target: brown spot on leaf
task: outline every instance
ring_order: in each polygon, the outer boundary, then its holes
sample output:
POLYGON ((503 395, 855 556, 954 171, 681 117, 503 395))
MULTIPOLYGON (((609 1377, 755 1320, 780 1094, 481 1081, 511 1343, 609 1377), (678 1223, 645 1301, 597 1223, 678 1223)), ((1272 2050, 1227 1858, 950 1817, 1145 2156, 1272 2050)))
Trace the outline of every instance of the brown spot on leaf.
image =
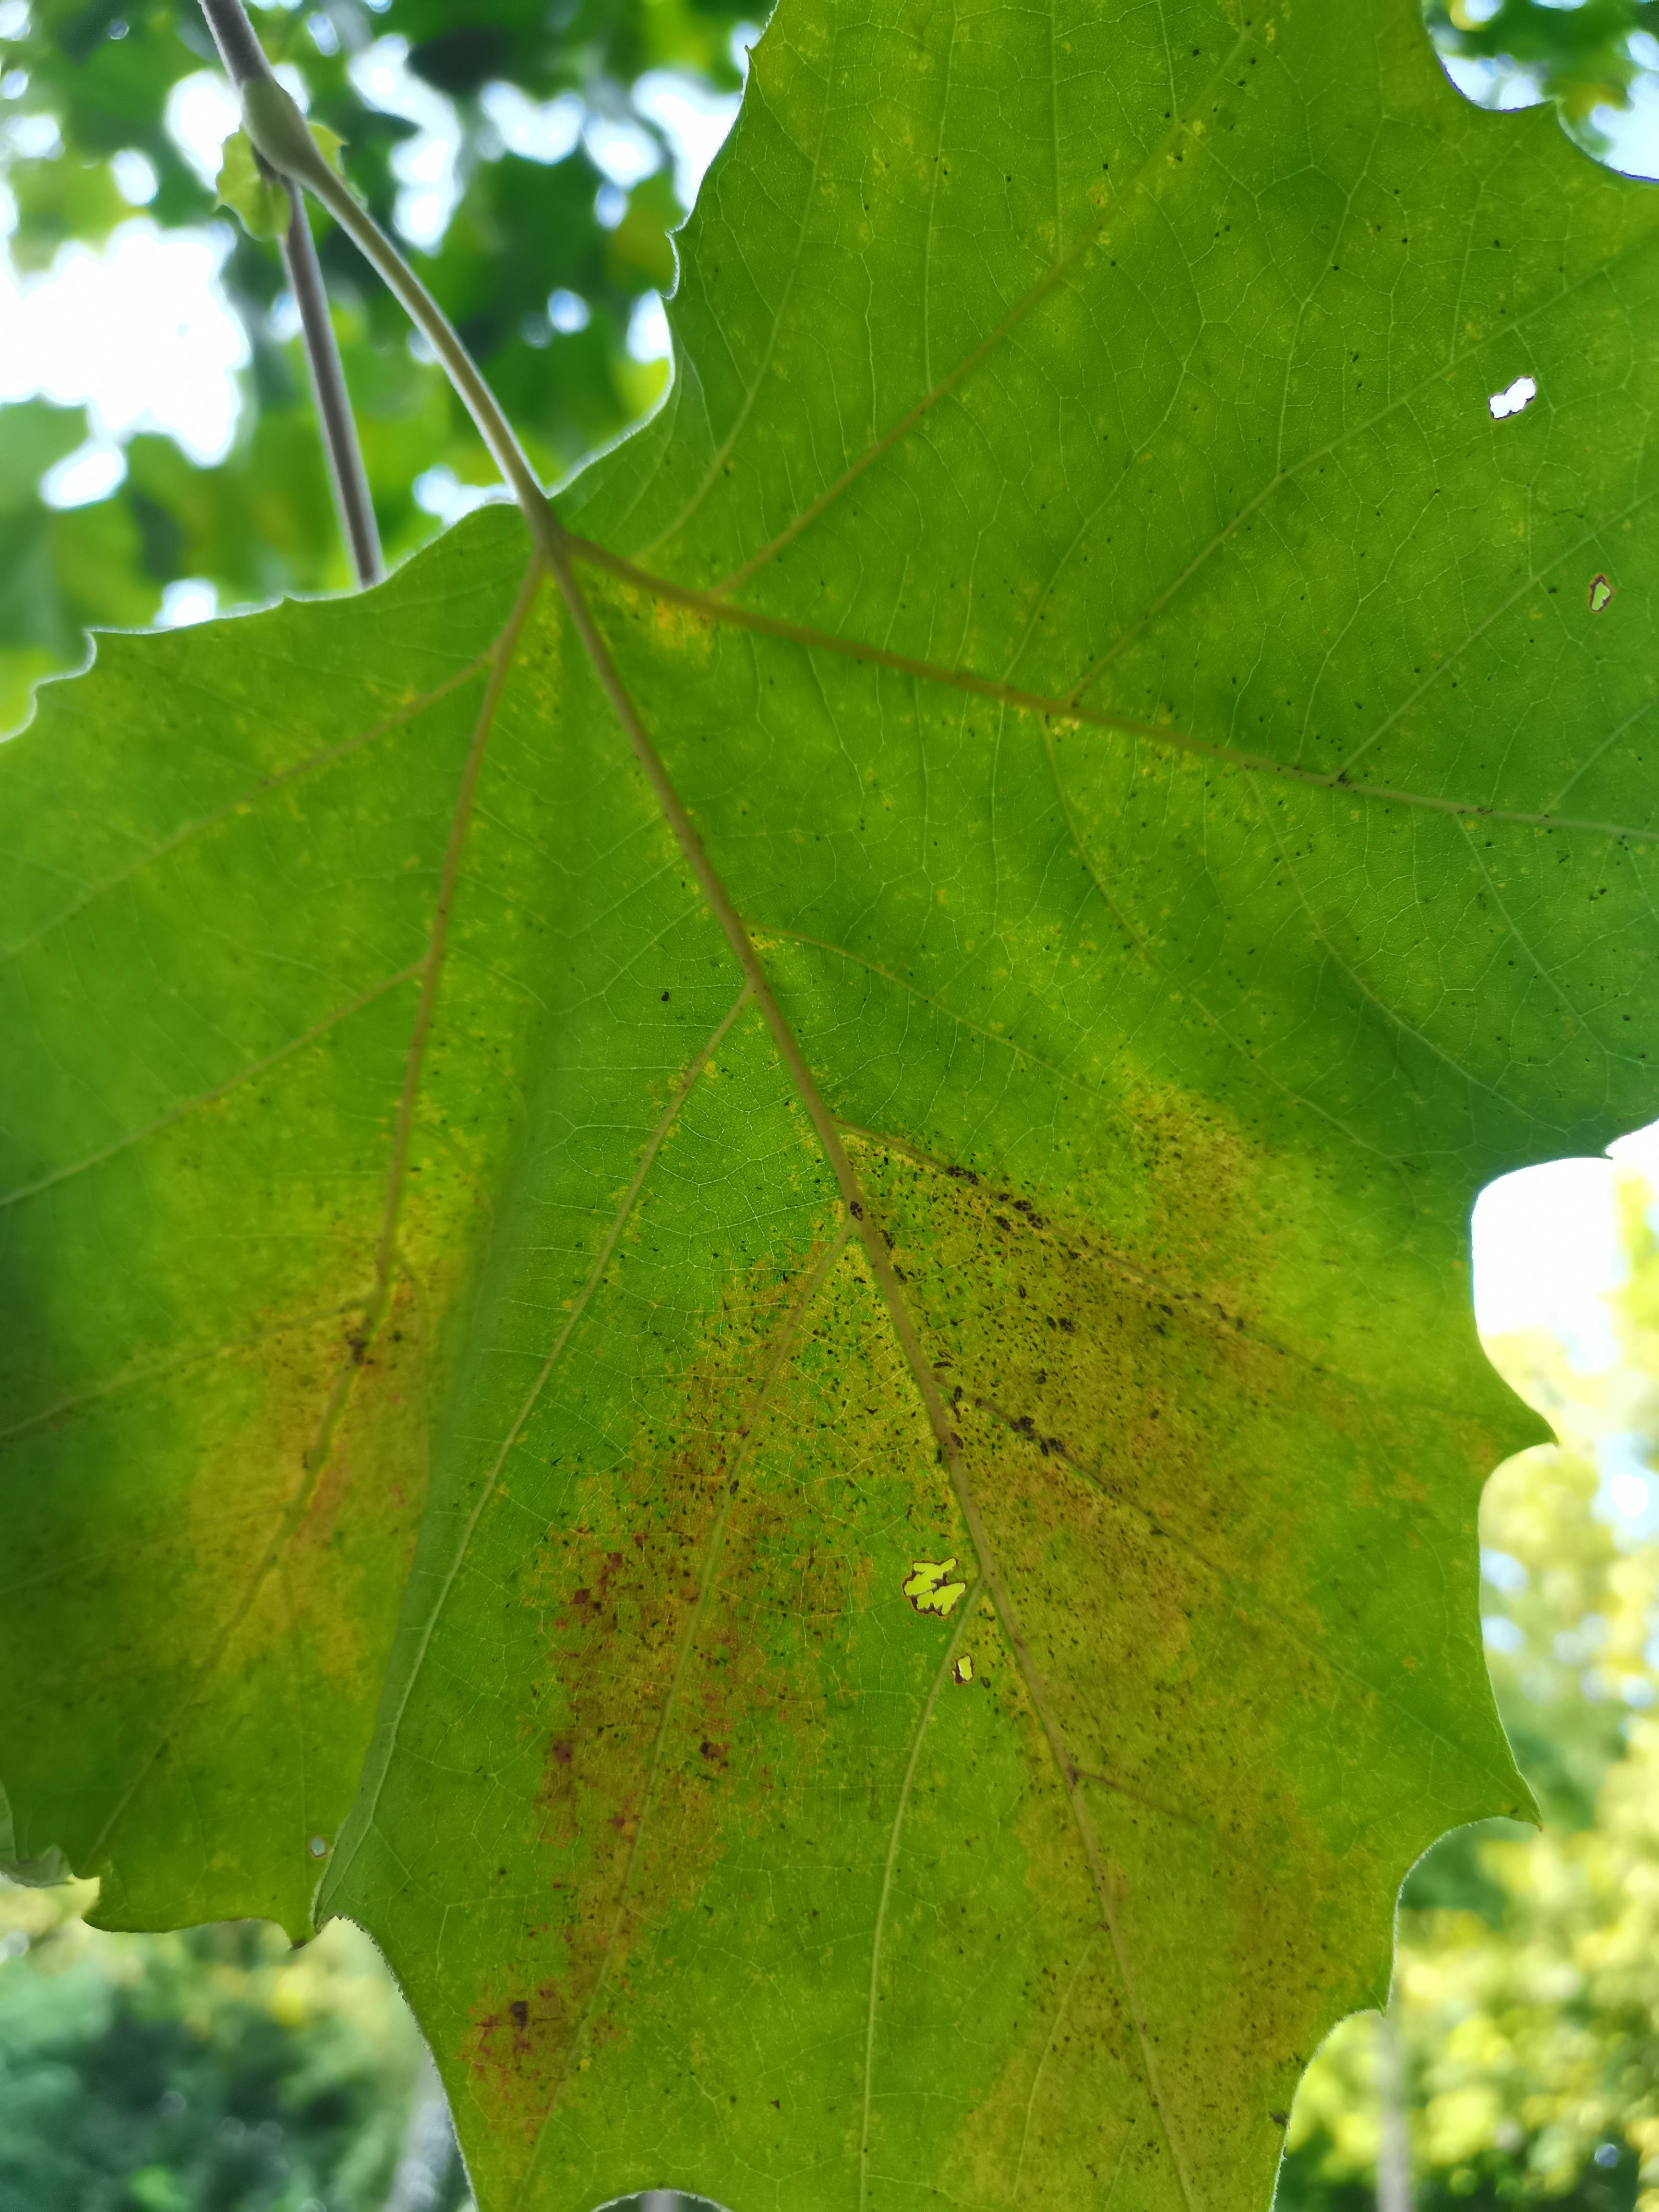
MULTIPOLYGON (((933 1501, 946 1494, 891 1346, 880 1346, 891 1368, 873 1401, 862 1342, 873 1300, 861 1257, 849 1247, 835 1279, 799 1314, 815 1273, 810 1255, 730 1292, 694 1364, 678 1377, 672 1425, 644 1424, 617 1465, 576 1471, 578 1511, 537 1545, 520 1599, 542 1621, 544 1673, 524 1690, 526 1737, 544 1746, 542 1779, 514 1890, 542 1899, 513 1936, 495 1991, 481 1991, 463 2055, 477 2099, 499 2132, 539 2128, 551 2091, 590 2043, 627 2033, 636 1978, 655 1931, 696 1905, 724 1853, 746 1850, 773 1820, 797 1818, 842 1662, 840 1622, 867 1600, 872 1570, 860 1546, 829 1541, 857 1504, 848 1486, 868 1462, 891 1484, 896 1455, 870 1406, 889 1397, 902 1405, 903 1481, 933 1501), (540 1993, 526 2023, 509 2032, 501 1989, 532 1981, 540 1993), (793 1346, 761 1403, 762 1384, 787 1340, 793 1346), (824 1504, 805 1510, 805 1486, 824 1504), (817 1420, 821 1443, 802 1443, 817 1420)), ((945 1530, 918 1516, 917 1535, 945 1530)))

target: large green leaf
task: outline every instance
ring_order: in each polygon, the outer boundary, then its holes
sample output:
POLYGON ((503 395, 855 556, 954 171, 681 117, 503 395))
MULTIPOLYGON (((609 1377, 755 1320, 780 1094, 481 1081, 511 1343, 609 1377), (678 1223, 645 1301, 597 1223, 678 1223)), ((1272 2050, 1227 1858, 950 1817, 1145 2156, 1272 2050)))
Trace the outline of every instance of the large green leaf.
POLYGON ((757 55, 745 112, 686 235, 671 401, 566 501, 598 620, 688 812, 678 837, 550 586, 534 600, 518 522, 482 514, 371 596, 103 648, 0 758, 4 827, 6 1680, 0 1755, 21 1855, 98 1873, 112 1923, 349 1912, 382 1942, 437 2048, 483 2204, 575 2211, 641 2184, 698 2186, 736 2208, 1264 2202, 1297 2070, 1332 2020, 1382 1993, 1399 1880, 1443 1828, 1528 1803, 1490 1703, 1476 1615, 1474 1506, 1486 1468, 1533 1430, 1480 1358, 1468 1309, 1467 1212, 1481 1182, 1524 1160, 1598 1144, 1650 1113, 1654 406, 1659 209, 1571 152, 1550 118, 1481 116, 1445 86, 1409 0, 1331 9, 787 0, 757 55), (1538 397, 1498 421, 1487 398, 1526 373, 1538 397))

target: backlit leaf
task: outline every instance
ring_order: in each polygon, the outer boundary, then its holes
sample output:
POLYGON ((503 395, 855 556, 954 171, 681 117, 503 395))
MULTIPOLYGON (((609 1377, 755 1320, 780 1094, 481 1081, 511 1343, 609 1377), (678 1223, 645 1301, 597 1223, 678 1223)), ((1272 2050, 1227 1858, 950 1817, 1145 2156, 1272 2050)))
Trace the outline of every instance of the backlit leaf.
POLYGON ((1480 1358, 1468 1304, 1468 1209, 1494 1174, 1605 1140, 1651 1113, 1656 316, 1659 208, 1572 151, 1549 117, 1478 114, 1446 86, 1409 0, 1328 9, 786 0, 755 55, 744 112, 684 234, 670 398, 563 500, 597 621, 679 797, 667 803, 628 749, 592 658, 507 512, 479 514, 371 596, 104 647, 1 757, 7 1589, 0 1758, 20 1854, 98 1875, 112 1923, 349 1912, 387 1950, 444 2068, 481 2205, 579 2212, 627 2189, 677 2184, 751 2208, 1265 2204, 1297 2073, 1333 2020, 1382 1995, 1399 1881, 1443 1829, 1528 1805, 1490 1701, 1477 1620, 1474 1508, 1485 1471, 1535 1430, 1480 1358))

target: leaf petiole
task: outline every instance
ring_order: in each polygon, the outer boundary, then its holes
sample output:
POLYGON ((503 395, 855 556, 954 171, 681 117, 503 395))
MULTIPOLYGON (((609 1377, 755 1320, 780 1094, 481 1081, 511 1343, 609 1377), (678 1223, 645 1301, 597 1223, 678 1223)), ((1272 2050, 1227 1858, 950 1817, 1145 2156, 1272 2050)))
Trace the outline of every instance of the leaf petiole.
POLYGON ((566 536, 526 456, 489 388, 453 326, 349 185, 319 149, 298 106, 268 69, 263 73, 247 75, 239 84, 246 130, 258 153, 282 176, 311 191, 346 231, 430 343, 520 505, 540 550, 552 560, 566 536))
MULTIPOLYGON (((343 368, 301 191, 291 179, 283 178, 289 215, 279 240, 284 270, 299 313, 312 389, 342 532, 359 587, 379 582, 385 574, 381 546, 343 368)), ((240 91, 253 82, 276 83, 240 0, 202 0, 203 12, 227 72, 240 91)))
POLYGON ((380 541, 321 272, 301 188, 290 179, 283 179, 290 215, 280 244, 285 271, 300 314, 308 369, 341 527, 360 587, 380 581, 386 573, 380 541))
POLYGON ((276 78, 240 0, 202 0, 203 10, 228 74, 240 99, 245 129, 258 156, 293 188, 303 187, 314 194, 355 242, 431 344, 524 514, 532 537, 563 586, 566 583, 565 532, 511 427, 459 336, 431 295, 319 145, 296 103, 276 78))

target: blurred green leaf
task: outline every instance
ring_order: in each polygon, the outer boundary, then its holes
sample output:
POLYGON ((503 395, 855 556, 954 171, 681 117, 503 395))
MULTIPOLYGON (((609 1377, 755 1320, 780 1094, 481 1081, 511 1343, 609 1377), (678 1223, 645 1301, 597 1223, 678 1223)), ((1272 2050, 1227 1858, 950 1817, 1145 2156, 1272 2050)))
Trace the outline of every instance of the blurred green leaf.
POLYGON ((38 400, 14 404, 0 410, 0 515, 21 514, 37 506, 40 481, 49 468, 87 441, 89 428, 83 409, 62 408, 38 400))
POLYGON ((132 214, 106 163, 63 155, 52 158, 15 161, 5 167, 5 179, 16 204, 18 222, 11 241, 12 259, 21 272, 34 274, 49 267, 61 246, 73 240, 94 246, 101 243, 118 222, 132 214))
MULTIPOLYGON (((42 1893, 22 1899, 0 1884, 0 1930, 28 1943, 21 1957, 0 1948, 0 2212, 297 2212, 322 2202, 334 2212, 381 2212, 421 2065, 422 2048, 412 2022, 368 1940, 342 1923, 300 1953, 269 1928, 231 1926, 143 1942, 96 1934, 70 1916, 55 1919, 42 1893)), ((428 2212, 443 2212, 462 2195, 460 2174, 428 2212)))
POLYGON ((261 169, 246 131, 238 129, 225 142, 216 182, 217 198, 238 215, 245 230, 252 239, 269 241, 281 239, 287 228, 289 204, 281 182, 261 169))
POLYGON ((1576 0, 1576 4, 1560 5, 1560 0, 1498 0, 1492 8, 1469 4, 1469 0, 1426 0, 1425 16, 1437 46, 1448 58, 1498 62, 1528 75, 1536 88, 1533 96, 1552 100, 1591 150, 1604 151, 1607 141, 1590 122, 1595 106, 1626 107, 1635 78, 1654 66, 1638 60, 1631 45, 1632 35, 1659 32, 1659 0, 1576 0))

